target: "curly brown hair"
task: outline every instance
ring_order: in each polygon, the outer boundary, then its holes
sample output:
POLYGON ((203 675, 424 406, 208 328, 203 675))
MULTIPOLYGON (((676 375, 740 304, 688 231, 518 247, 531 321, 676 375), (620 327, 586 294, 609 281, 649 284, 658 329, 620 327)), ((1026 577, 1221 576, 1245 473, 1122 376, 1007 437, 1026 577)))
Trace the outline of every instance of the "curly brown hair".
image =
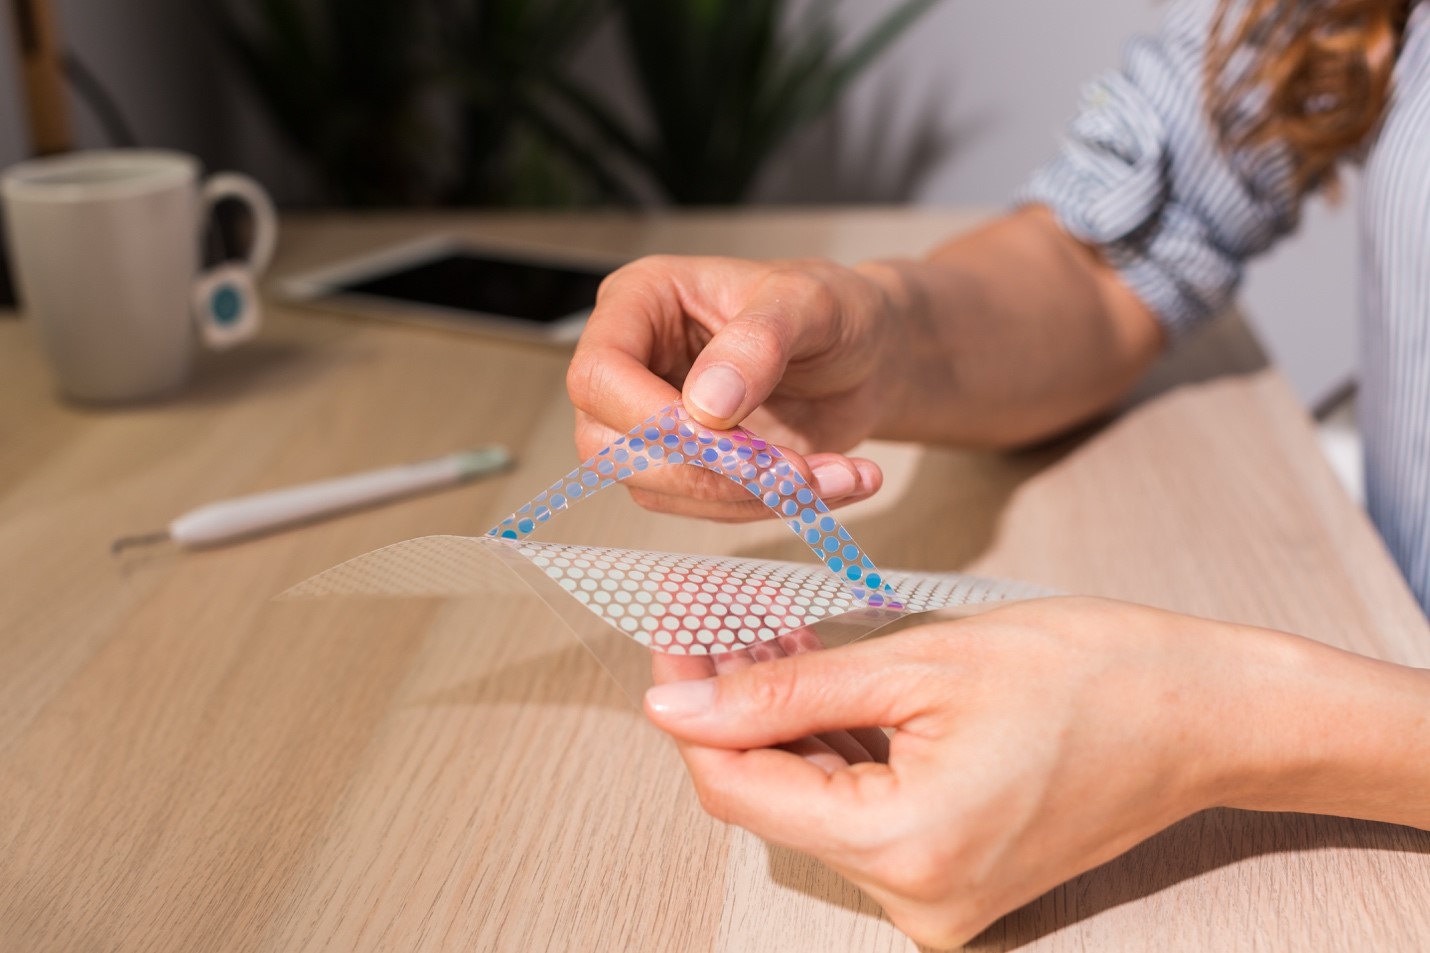
POLYGON ((1206 79, 1211 114, 1227 149, 1279 142, 1290 147, 1299 186, 1309 190, 1332 180, 1337 161, 1364 141, 1378 123, 1388 101, 1392 71, 1413 0, 1221 0, 1211 28, 1206 79), (1244 114, 1247 101, 1257 104, 1251 115, 1244 114))

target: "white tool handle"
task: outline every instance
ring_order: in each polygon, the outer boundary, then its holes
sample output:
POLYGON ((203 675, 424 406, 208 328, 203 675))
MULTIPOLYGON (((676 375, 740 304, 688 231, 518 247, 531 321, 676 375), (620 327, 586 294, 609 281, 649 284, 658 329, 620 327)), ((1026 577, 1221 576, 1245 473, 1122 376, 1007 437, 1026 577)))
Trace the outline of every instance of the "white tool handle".
POLYGON ((458 483, 472 476, 498 469, 507 462, 505 452, 491 447, 487 450, 466 453, 236 498, 203 506, 175 519, 168 527, 171 538, 184 546, 209 545, 283 525, 426 490, 458 483))

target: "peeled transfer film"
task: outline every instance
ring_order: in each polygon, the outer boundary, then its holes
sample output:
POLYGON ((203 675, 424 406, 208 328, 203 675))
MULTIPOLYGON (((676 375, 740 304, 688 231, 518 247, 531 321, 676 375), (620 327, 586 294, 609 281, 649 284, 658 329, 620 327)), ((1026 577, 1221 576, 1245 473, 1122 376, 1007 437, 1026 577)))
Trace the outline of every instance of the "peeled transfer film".
POLYGON ((654 415, 558 481, 488 532, 488 536, 510 540, 523 540, 555 514, 615 482, 664 466, 686 465, 714 472, 740 485, 789 525, 860 604, 897 611, 903 610, 897 594, 805 480, 776 447, 742 428, 719 433, 701 427, 679 403, 654 415))
POLYGON ((658 413, 559 480, 481 537, 438 536, 406 541, 352 559, 294 587, 287 596, 374 595, 441 596, 503 591, 512 571, 547 601, 579 634, 593 614, 611 630, 658 653, 676 655, 720 655, 746 649, 813 626, 823 645, 842 644, 910 613, 1049 595, 1037 587, 954 574, 882 573, 778 449, 744 429, 716 433, 702 427, 678 404, 658 413), (809 548, 820 562, 803 563, 565 545, 528 538, 558 514, 613 483, 656 468, 678 465, 702 468, 736 482, 771 509, 809 548))

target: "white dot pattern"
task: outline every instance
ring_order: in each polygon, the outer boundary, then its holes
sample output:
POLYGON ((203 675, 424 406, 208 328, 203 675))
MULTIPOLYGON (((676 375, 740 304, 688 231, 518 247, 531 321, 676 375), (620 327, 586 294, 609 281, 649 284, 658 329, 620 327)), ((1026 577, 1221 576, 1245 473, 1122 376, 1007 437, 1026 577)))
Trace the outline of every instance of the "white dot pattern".
POLYGON ((816 565, 537 543, 528 541, 515 544, 517 551, 573 597, 634 640, 664 653, 688 655, 719 654, 754 645, 829 617, 867 608, 839 579, 816 565))
POLYGON ((908 613, 1042 597, 1053 593, 1041 587, 953 573, 888 573, 891 586, 908 595, 904 611, 871 607, 853 598, 847 587, 819 564, 668 553, 477 537, 435 536, 404 541, 361 555, 306 580, 284 593, 284 598, 314 598, 361 595, 429 597, 500 594, 510 590, 513 579, 506 566, 548 599, 570 597, 635 641, 666 654, 702 655, 745 648, 800 628, 841 616, 858 622, 865 632, 908 613), (550 592, 553 581, 562 595, 550 592))

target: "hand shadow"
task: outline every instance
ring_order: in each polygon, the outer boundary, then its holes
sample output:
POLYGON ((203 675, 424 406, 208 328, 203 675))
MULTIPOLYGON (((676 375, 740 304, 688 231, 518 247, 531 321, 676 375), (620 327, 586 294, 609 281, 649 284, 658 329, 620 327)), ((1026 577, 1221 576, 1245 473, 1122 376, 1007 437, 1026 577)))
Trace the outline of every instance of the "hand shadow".
POLYGON ((1217 809, 1198 813, 1170 827, 1109 862, 1071 880, 999 920, 967 946, 980 951, 1012 950, 1113 908, 1142 899, 1217 870, 1263 856, 1345 849, 1430 855, 1430 833, 1397 825, 1328 816, 1217 809))
MULTIPOLYGON (((1146 840, 1119 857, 1065 883, 997 921, 964 948, 990 953, 1014 950, 1114 908, 1143 899, 1228 866, 1270 855, 1348 849, 1430 855, 1430 833, 1402 826, 1327 816, 1218 809, 1195 814, 1146 840)), ((874 901, 834 871, 808 856, 783 847, 766 844, 771 879, 785 887, 857 913, 882 918, 882 912, 874 901)))
MULTIPOLYGON (((1082 436, 1075 434, 1030 449, 995 454, 930 448, 921 451, 911 472, 900 477, 876 499, 877 509, 864 503, 853 514, 837 513, 848 532, 884 569, 933 572, 958 570, 977 560, 996 541, 1000 517, 1021 484, 1049 468, 1077 448, 1082 436), (929 526, 957 527, 957 533, 930 533, 929 526), (897 553, 897 558, 880 560, 880 554, 897 553)), ((740 557, 809 562, 809 551, 800 538, 792 536, 739 550, 740 557)))
POLYGON ((598 708, 629 712, 634 716, 640 716, 640 707, 621 688, 588 649, 573 640, 565 646, 504 664, 469 679, 417 699, 412 705, 421 707, 502 705, 568 706, 587 710, 598 708))
MULTIPOLYGON (((465 705, 530 704, 625 711, 642 720, 642 694, 650 684, 651 650, 615 629, 543 576, 531 574, 548 592, 508 592, 507 604, 518 608, 509 623, 525 633, 524 650, 515 657, 491 659, 474 677, 417 700, 416 705, 465 705), (548 625, 544 618, 553 614, 560 620, 556 626, 548 625), (537 629, 527 629, 534 620, 541 620, 537 629)), ((468 599, 463 604, 482 613, 482 600, 468 599)))

